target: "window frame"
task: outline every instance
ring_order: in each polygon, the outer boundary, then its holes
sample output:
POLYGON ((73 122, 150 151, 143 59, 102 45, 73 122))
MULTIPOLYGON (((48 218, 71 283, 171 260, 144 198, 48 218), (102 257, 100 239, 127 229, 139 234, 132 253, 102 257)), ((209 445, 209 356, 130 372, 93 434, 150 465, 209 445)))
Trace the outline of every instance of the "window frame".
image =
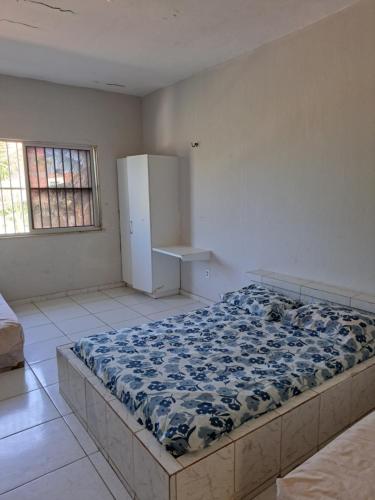
POLYGON ((29 232, 19 233, 0 234, 0 239, 7 238, 13 238, 34 236, 53 235, 72 233, 79 233, 95 231, 102 231, 102 221, 100 197, 97 145, 62 143, 23 140, 21 139, 0 138, 0 141, 13 142, 18 142, 22 143, 23 158, 25 174, 25 182, 29 228, 29 232), (65 227, 57 228, 45 228, 33 229, 33 218, 31 200, 31 191, 29 177, 27 158, 27 147, 36 147, 67 149, 81 149, 90 151, 92 184, 93 213, 94 225, 90 226, 65 227))

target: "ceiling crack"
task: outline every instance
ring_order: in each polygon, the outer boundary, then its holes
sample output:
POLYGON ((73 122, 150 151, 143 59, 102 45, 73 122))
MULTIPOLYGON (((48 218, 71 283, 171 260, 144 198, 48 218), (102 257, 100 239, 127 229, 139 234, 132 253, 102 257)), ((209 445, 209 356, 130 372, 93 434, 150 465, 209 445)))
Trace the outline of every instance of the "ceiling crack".
POLYGON ((10 23, 11 24, 15 24, 30 28, 35 29, 40 29, 40 27, 35 25, 33 25, 19 21, 14 20, 5 18, 1 18, 3 19, 0 19, 0 22, 10 23))
MULTIPOLYGON (((65 9, 61 7, 55 6, 45 2, 37 0, 24 0, 22 1, 26 2, 42 6, 50 9, 55 10, 61 13, 64 13, 75 14, 77 13, 70 9, 65 9)), ((19 1, 21 0, 16 0, 19 1)))
POLYGON ((115 87, 125 88, 125 85, 124 84, 112 83, 105 83, 106 86, 110 86, 115 87))
POLYGON ((111 87, 125 88, 127 86, 124 84, 117 83, 111 82, 101 82, 97 80, 95 80, 92 82, 99 85, 103 85, 111 87))

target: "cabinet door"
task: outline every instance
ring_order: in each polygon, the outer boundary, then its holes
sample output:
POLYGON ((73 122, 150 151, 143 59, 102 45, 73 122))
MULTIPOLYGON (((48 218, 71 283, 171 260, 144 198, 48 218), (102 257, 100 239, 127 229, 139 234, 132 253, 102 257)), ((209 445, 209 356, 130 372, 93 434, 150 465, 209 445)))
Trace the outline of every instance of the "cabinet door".
POLYGON ((132 274, 132 283, 134 288, 140 290, 150 293, 152 292, 152 257, 151 238, 150 215, 149 185, 148 166, 148 160, 146 155, 134 157, 128 157, 127 163, 129 207, 132 274))
POLYGON ((126 158, 117 159, 118 183, 119 209, 120 215, 121 254, 122 266, 122 278, 128 285, 132 286, 131 251, 130 237, 129 216, 128 184, 127 175, 127 162, 126 158))

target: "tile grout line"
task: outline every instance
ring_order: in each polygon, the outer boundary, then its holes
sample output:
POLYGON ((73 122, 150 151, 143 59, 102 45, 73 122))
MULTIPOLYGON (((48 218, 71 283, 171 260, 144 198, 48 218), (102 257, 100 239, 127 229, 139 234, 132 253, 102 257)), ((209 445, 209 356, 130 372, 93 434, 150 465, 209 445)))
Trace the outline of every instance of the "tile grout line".
POLYGON ((67 422, 66 423, 65 417, 72 415, 76 418, 79 423, 90 438, 91 440, 91 438, 78 419, 74 413, 73 411, 72 413, 61 417, 64 423, 69 430, 72 435, 79 446, 82 450, 84 454, 87 458, 94 453, 95 453, 98 451, 99 451, 95 443, 94 443, 97 449, 93 453, 89 454, 86 452, 79 440, 72 430, 67 422))
MULTIPOLYGON (((87 457, 97 473, 103 482, 105 486, 114 500, 116 500, 116 498, 112 492, 107 484, 107 483, 103 477, 93 461, 92 460, 90 456, 87 456, 87 457)), ((106 462, 118 479, 119 479, 117 475, 112 468, 109 463, 99 449, 97 453, 100 453, 106 462)))
MULTIPOLYGON (((62 334, 63 336, 67 337, 67 340, 69 341, 71 340, 68 336, 58 325, 55 321, 57 320, 55 320, 50 319, 34 302, 34 304, 50 321, 62 334)), ((75 317, 76 318, 68 318, 71 319, 76 319, 88 316, 93 314, 85 308, 84 309, 89 313, 84 315, 75 317)), ((79 304, 75 303, 78 305, 81 305, 79 304)), ((70 342, 66 342, 69 343, 71 343, 70 342)))
MULTIPOLYGON (((121 305, 125 308, 127 308, 137 313, 141 316, 145 316, 145 315, 141 313, 131 306, 143 304, 142 300, 141 302, 129 305, 123 303, 118 300, 117 301, 118 297, 111 297, 112 299, 121 305)), ((162 312, 175 309, 179 307, 170 307, 168 306, 167 308, 157 312, 162 312)), ((144 295, 145 298, 149 298, 152 300, 158 300, 160 304, 160 300, 163 304, 163 298, 157 299, 153 299, 149 297, 146 295, 144 295)), ((118 309, 110 309, 106 311, 100 311, 102 312, 113 311, 118 309)), ((134 294, 130 293, 132 294, 126 294, 123 296, 131 296, 134 294)), ((97 317, 95 312, 94 313, 90 311, 89 312, 97 317)), ((85 308, 84 304, 79 304, 81 305, 87 310, 89 309, 85 308)), ((175 295, 179 295, 181 294, 177 294, 175 295)))
MULTIPOLYGON (((0 404, 11 399, 29 394, 34 391, 43 389, 45 387, 41 386, 35 388, 19 394, 15 394, 9 397, 3 398, 4 399, 0 399, 0 404)), ((38 384, 40 384, 40 382, 39 380, 33 372, 33 374, 37 380, 38 384)), ((0 439, 2 439, 1 437, 0 439)), ((31 368, 30 369, 31 371, 31 368)))
MULTIPOLYGON (((92 316, 101 321, 104 323, 103 327, 104 329, 104 325, 113 328, 113 327, 104 321, 94 313, 93 312, 88 310, 83 304, 79 304, 78 302, 74 301, 76 304, 82 307, 86 310, 88 314, 87 314, 73 318, 68 318, 72 320, 73 320, 89 316, 92 316)), ((63 334, 69 338, 68 335, 70 335, 62 331, 62 329, 54 322, 57 320, 54 320, 50 319, 51 323, 59 329, 63 334)), ((120 302, 116 301, 117 302, 124 308, 127 309, 125 308, 132 309, 120 302)), ((119 309, 111 309, 107 311, 100 311, 103 312, 108 312, 117 310, 119 309)), ((79 331, 78 332, 74 332, 73 334, 77 333, 81 333, 79 331)), ((143 315, 138 315, 141 316, 143 315)), ((86 330, 81 330, 84 331, 86 330)))
MULTIPOLYGON (((76 304, 82 307, 87 311, 88 311, 90 315, 94 315, 95 317, 95 313, 91 311, 86 307, 84 303, 80 303, 76 301, 74 301, 76 304)), ((91 303, 100 302, 104 300, 111 300, 110 296, 106 296, 106 298, 95 301, 96 300, 91 301, 91 303)), ((118 308, 114 309, 107 309, 109 310, 99 311, 102 312, 108 312, 120 309, 121 308, 118 308)), ((123 304, 119 302, 112 298, 112 301, 113 300, 124 307, 128 307, 123 304)), ((73 317, 72 319, 74 319, 73 317)), ((99 317, 98 319, 100 319, 99 317)))
MULTIPOLYGON (((60 410, 59 410, 57 406, 50 395, 45 389, 45 387, 43 387, 44 390, 47 396, 56 409, 59 414, 60 414, 61 418, 63 418, 69 415, 73 414, 73 410, 70 411, 72 412, 65 415, 62 414, 60 410)), ((57 384, 50 384, 53 385, 59 385, 59 382, 55 383, 57 384)), ((66 403, 70 409, 71 409, 69 405, 66 403)), ((63 397, 65 403, 66 402, 64 398, 63 397)), ((60 392, 59 390, 59 393, 61 396, 60 392)), ((47 385, 46 387, 48 387, 47 385)))
MULTIPOLYGON (((83 452, 84 456, 63 465, 34 478, 24 483, 20 484, 15 487, 0 494, 0 498, 4 494, 14 490, 49 474, 65 467, 85 458, 89 459, 90 462, 101 479, 105 485, 112 497, 115 499, 106 482, 99 472, 95 465, 90 458, 90 456, 100 451, 97 449, 89 455, 85 450, 77 437, 66 421, 64 417, 75 414, 73 412, 65 416, 61 413, 44 387, 39 389, 44 391, 44 392, 55 408, 59 415, 58 417, 51 419, 45 421, 12 434, 7 435, 0 439, 0 440, 27 431, 27 430, 41 426, 47 423, 61 419, 64 424, 71 434, 81 450, 83 452)), ((88 432, 83 427, 84 432, 88 432)), ((77 419, 80 425, 82 425, 78 419, 77 419)))
MULTIPOLYGON (((76 416, 73 411, 67 415, 62 415, 61 413, 56 406, 57 405, 54 405, 59 413, 60 413, 61 417, 68 428, 72 434, 79 445, 82 449, 85 455, 88 456, 88 455, 70 427, 64 418, 70 415, 73 415, 77 420, 84 430, 86 432, 87 432, 84 428, 81 423, 76 416)), ((48 391, 44 391, 46 392, 48 397, 51 399, 52 403, 53 405, 54 403, 52 399, 47 392, 48 391)), ((66 402, 64 398, 63 397, 64 400, 68 405, 70 409, 71 409, 70 405, 66 402)), ((86 399, 86 393, 85 395, 85 401, 86 399)), ((57 383, 59 384, 59 380, 57 383)))
MULTIPOLYGON (((47 313, 46 313, 41 309, 39 307, 36 302, 32 302, 47 319, 57 328, 66 336, 66 335, 61 329, 55 321, 57 321, 50 318, 47 313)), ((84 314, 71 318, 67 318, 67 320, 81 318, 93 314, 85 308, 83 307, 84 310, 88 312, 88 314, 84 314)), ((81 304, 79 304, 70 297, 66 297, 73 301, 73 305, 76 305, 81 306, 81 304)), ((58 307, 55 309, 61 310, 64 308, 58 308, 58 307)), ((66 321, 66 320, 62 320, 62 321, 66 321)), ((55 299, 50 299, 53 300, 55 299)))
POLYGON ((99 292, 103 292, 106 290, 121 288, 130 288, 122 281, 117 282, 80 289, 67 290, 60 292, 53 292, 41 295, 20 299, 11 300, 10 303, 14 305, 23 305, 32 303, 37 299, 39 301, 43 301, 66 298, 87 293, 99 292))
POLYGON ((10 492, 17 490, 17 489, 25 486, 35 481, 40 479, 45 476, 51 474, 68 466, 85 459, 89 458, 86 454, 85 456, 78 459, 73 460, 73 461, 58 467, 55 469, 40 475, 24 483, 20 484, 15 487, 5 491, 0 494, 0 497, 10 492))
MULTIPOLYGON (((68 318, 67 320, 72 320, 88 316, 93 316, 97 319, 101 321, 105 324, 113 328, 110 324, 102 320, 97 314, 103 312, 108 312, 117 310, 119 309, 110 309, 105 311, 101 311, 96 313, 91 311, 83 304, 77 302, 73 297, 67 297, 72 300, 74 304, 79 306, 86 310, 88 314, 83 314, 73 318, 68 318)), ((136 319, 140 317, 146 317, 148 318, 147 314, 141 313, 131 306, 142 304, 142 301, 137 304, 127 305, 117 300, 118 297, 113 297, 107 296, 108 300, 112 299, 122 306, 124 309, 128 309, 132 311, 139 316, 123 321, 131 321, 131 319, 136 319)), ((49 323, 51 323, 65 336, 69 336, 61 328, 56 320, 52 319, 38 306, 36 302, 31 302, 39 311, 43 316, 45 316, 49 323)), ((175 309, 179 309, 179 306, 169 307, 169 306, 165 309, 150 314, 154 314, 171 311, 175 309)), ((44 325, 37 325, 29 328, 36 328, 39 326, 46 326, 44 325)), ((131 296, 132 294, 128 294, 131 296)))
POLYGON ((0 442, 5 439, 9 437, 14 436, 21 433, 37 427, 50 422, 57 420, 62 417, 59 411, 57 410, 59 414, 58 416, 39 423, 23 429, 16 432, 13 432, 7 435, 0 438, 0 442))
MULTIPOLYGON (((49 340, 54 340, 62 336, 65 337, 67 337, 67 335, 62 332, 60 329, 61 335, 42 340, 39 340, 35 342, 29 342, 25 344, 25 346, 29 346, 44 342, 51 341, 49 340)), ((57 325, 53 324, 56 328, 58 328, 57 325)), ((42 325, 45 326, 47 325, 42 325)), ((69 343, 68 341, 67 343, 69 343)))
MULTIPOLYGON (((36 307, 38 308, 41 313, 45 315, 54 326, 61 332, 63 336, 67 337, 68 341, 69 339, 65 333, 59 328, 57 324, 55 324, 53 320, 48 317, 44 312, 44 311, 41 310, 36 303, 32 302, 35 306, 36 307)), ((57 337, 52 337, 55 338, 59 338, 57 337)), ((51 340, 53 339, 49 339, 47 340, 51 340)), ((43 342, 43 341, 44 340, 40 341, 43 342)), ((35 343, 37 343, 36 341, 35 343)))

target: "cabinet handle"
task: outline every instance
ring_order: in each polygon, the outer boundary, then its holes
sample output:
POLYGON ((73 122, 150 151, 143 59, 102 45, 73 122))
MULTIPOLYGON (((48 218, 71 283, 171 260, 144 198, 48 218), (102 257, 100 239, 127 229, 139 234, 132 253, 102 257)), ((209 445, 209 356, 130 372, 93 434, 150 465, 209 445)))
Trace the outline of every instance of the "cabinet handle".
POLYGON ((134 221, 130 220, 130 234, 133 234, 133 222, 134 221))

